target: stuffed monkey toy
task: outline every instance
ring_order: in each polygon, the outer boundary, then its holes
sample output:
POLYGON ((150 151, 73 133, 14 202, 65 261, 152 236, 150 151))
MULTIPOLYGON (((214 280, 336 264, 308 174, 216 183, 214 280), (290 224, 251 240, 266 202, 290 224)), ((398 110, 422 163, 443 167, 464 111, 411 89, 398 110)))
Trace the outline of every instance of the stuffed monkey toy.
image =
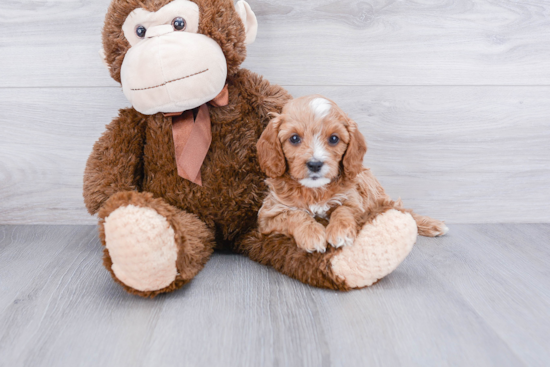
MULTIPOLYGON (((408 254, 416 240, 418 228, 412 216, 404 210, 381 206, 372 212, 353 245, 337 249, 329 246, 326 252, 309 253, 297 247, 293 239, 282 235, 261 235, 257 229, 257 214, 268 191, 257 160, 256 144, 269 121, 271 112, 279 113, 291 97, 283 88, 271 84, 256 74, 240 67, 246 56, 246 47, 256 38, 257 20, 249 5, 242 0, 234 4, 232 0, 113 0, 108 10, 103 31, 103 54, 112 78, 118 82, 133 107, 122 109, 95 144, 87 162, 84 178, 84 200, 89 213, 98 215, 100 240, 104 246, 104 264, 114 279, 128 292, 146 297, 176 290, 191 280, 204 266, 215 248, 235 251, 309 285, 338 290, 346 290, 368 286, 393 271, 408 254)), ((438 235, 444 224, 434 228, 429 232, 438 235)))

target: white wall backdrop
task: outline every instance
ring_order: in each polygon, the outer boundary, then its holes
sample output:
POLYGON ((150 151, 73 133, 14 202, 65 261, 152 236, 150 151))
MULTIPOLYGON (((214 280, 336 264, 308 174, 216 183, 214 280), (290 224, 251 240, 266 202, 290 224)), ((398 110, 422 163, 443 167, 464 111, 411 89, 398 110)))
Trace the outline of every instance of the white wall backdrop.
MULTIPOLYGON (((390 0, 341 1, 249 0, 260 24, 257 41, 250 46, 244 66, 287 88, 295 96, 319 92, 336 101, 359 123, 370 147, 365 160, 392 196, 402 198, 407 206, 449 222, 550 222, 550 1, 469 0, 408 1, 390 0)), ((84 165, 93 144, 120 108, 128 106, 119 86, 110 79, 98 56, 102 23, 109 0, 1 0, 0 5, 0 224, 64 223, 69 224, 96 223, 85 211, 81 194, 84 165)))

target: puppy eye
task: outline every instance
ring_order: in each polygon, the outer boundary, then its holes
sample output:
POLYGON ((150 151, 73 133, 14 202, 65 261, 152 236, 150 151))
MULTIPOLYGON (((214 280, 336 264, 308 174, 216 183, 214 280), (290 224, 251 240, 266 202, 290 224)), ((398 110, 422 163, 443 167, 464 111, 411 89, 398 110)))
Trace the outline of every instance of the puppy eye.
POLYGON ((144 26, 140 25, 138 25, 135 30, 136 34, 139 38, 144 38, 146 33, 146 28, 144 26))
POLYGON ((337 145, 340 139, 339 138, 337 135, 333 135, 331 136, 330 136, 328 140, 329 144, 330 145, 335 146, 333 145, 337 145))
POLYGON ((173 19, 172 24, 175 30, 178 31, 184 30, 186 27, 186 22, 184 18, 180 17, 177 17, 173 19))
POLYGON ((289 140, 291 144, 296 145, 300 144, 301 143, 301 139, 299 135, 295 134, 291 136, 289 140))

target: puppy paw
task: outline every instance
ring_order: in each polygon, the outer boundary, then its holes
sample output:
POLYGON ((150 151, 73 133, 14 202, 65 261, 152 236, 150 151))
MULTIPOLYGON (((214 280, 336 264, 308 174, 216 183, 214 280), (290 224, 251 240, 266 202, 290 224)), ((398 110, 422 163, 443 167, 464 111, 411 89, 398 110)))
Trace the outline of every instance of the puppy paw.
POLYGON ((326 229, 327 241, 334 247, 338 248, 344 246, 348 246, 353 244, 357 235, 357 230, 354 224, 350 224, 338 222, 338 224, 334 223, 329 223, 326 229))
POLYGON ((442 236, 447 234, 449 230, 449 227, 448 227, 443 223, 441 227, 440 226, 439 231, 437 235, 435 236, 442 236))
POLYGON ((313 223, 306 226, 300 231, 294 235, 295 240, 298 246, 303 249, 310 253, 315 251, 325 253, 327 245, 326 234, 324 226, 318 223, 313 223))

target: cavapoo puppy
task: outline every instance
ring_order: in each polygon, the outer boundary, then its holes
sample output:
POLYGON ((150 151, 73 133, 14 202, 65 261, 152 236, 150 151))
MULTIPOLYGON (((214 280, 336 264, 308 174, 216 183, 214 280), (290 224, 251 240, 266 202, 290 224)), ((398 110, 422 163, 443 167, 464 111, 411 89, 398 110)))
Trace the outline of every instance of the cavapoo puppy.
POLYGON ((280 233, 294 238, 297 246, 309 252, 317 251, 324 252, 328 244, 337 247, 352 245, 359 231, 363 225, 380 213, 393 209, 411 213, 417 224, 420 236, 436 236, 445 234, 448 229, 442 221, 419 215, 401 207, 401 202, 393 202, 370 171, 363 167, 363 158, 367 149, 365 141, 356 124, 332 101, 319 95, 314 95, 294 99, 287 103, 280 115, 275 114, 263 133, 257 144, 259 164, 268 177, 266 181, 269 192, 258 215, 260 233, 280 233))

